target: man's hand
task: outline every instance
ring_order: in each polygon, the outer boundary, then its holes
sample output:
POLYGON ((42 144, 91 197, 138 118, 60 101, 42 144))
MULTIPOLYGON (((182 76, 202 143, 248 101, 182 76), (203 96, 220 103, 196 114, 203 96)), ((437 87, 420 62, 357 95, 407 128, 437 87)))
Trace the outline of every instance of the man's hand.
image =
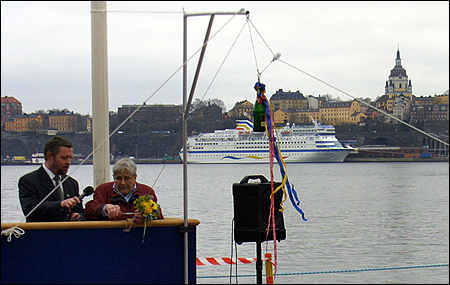
POLYGON ((66 209, 70 210, 76 206, 77 204, 81 203, 81 202, 78 197, 73 197, 61 201, 61 208, 68 208, 66 209))
POLYGON ((81 221, 82 218, 80 214, 78 213, 73 213, 71 214, 70 215, 70 221, 81 221))

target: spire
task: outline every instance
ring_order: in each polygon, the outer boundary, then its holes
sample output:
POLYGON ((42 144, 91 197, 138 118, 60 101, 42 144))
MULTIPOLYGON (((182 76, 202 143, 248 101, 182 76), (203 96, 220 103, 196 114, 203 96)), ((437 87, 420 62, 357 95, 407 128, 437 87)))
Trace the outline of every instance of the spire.
POLYGON ((401 62, 400 55, 399 46, 398 44, 397 55, 395 62, 395 66, 400 66, 401 68, 401 62))

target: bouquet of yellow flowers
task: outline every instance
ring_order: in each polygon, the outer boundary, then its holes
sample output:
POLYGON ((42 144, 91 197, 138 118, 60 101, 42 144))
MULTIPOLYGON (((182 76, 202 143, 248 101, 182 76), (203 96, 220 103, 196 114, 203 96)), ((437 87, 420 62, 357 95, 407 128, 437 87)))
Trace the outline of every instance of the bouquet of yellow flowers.
POLYGON ((160 205, 156 203, 153 199, 154 199, 154 195, 143 195, 138 197, 133 203, 135 204, 135 208, 142 212, 144 217, 145 217, 144 229, 143 233, 142 242, 143 244, 144 241, 146 230, 148 219, 153 220, 157 219, 159 214, 161 210, 160 205))
POLYGON ((153 199, 154 199, 154 195, 143 195, 138 197, 133 203, 135 204, 136 209, 137 209, 144 214, 142 215, 147 218, 149 217, 154 220, 155 219, 157 219, 160 212, 160 205, 156 203, 153 199))

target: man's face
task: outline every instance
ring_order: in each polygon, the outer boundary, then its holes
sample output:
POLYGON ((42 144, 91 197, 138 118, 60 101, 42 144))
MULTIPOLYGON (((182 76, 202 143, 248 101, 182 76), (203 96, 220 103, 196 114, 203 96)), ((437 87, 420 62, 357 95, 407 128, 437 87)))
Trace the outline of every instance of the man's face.
POLYGON ((57 175, 65 175, 68 171, 73 155, 73 148, 69 147, 60 146, 60 150, 55 156, 54 154, 50 155, 49 165, 48 166, 50 170, 57 175))

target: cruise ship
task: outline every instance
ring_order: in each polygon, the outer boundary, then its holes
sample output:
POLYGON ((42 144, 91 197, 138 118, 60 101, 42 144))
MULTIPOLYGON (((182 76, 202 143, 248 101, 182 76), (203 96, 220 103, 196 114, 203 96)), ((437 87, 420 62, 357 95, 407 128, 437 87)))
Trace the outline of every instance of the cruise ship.
MULTIPOLYGON (((253 132, 253 123, 249 120, 236 120, 236 129, 215 130, 214 133, 201 133, 195 136, 188 138, 187 145, 187 163, 208 163, 212 164, 235 163, 269 163, 269 147, 268 138, 265 132, 253 132)), ((294 124, 287 124, 286 126, 276 129, 277 144, 278 148, 281 152, 284 162, 289 163, 313 163, 336 162, 343 162, 349 153, 353 151, 352 147, 342 145, 335 136, 335 128, 331 125, 323 125, 315 121, 313 125, 298 126, 294 124)), ((180 156, 183 160, 183 149, 180 149, 180 156)))

